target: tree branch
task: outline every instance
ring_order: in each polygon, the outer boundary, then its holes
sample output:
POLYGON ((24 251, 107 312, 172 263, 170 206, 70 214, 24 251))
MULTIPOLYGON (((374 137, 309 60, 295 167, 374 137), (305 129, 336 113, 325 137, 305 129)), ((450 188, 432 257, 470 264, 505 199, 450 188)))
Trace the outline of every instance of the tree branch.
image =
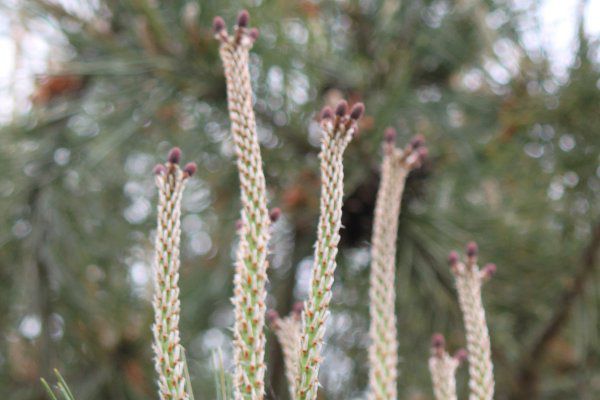
POLYGON ((523 358, 514 380, 513 392, 510 398, 514 400, 534 399, 538 397, 539 369, 542 359, 550 344, 559 334, 569 318, 575 301, 584 294, 586 283, 597 265, 597 258, 600 247, 600 221, 593 228, 590 242, 584 251, 582 257, 582 266, 575 276, 571 285, 567 287, 555 309, 556 310, 541 333, 523 358))

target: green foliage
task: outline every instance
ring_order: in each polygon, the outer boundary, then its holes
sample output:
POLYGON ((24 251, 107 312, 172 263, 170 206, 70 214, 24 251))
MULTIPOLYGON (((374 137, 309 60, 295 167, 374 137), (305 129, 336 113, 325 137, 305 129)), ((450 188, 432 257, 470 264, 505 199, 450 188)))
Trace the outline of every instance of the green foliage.
POLYGON ((54 390, 50 386, 45 379, 42 378, 41 381, 43 386, 51 400, 76 400, 72 393, 59 371, 55 370, 55 374, 57 379, 57 383, 54 390))

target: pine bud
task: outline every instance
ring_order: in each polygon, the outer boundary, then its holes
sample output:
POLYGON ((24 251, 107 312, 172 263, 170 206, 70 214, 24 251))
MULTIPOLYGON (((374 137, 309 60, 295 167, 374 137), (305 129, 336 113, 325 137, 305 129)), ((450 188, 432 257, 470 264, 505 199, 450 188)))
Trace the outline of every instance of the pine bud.
POLYGON ((410 143, 413 148, 418 148, 424 145, 425 143, 425 139, 423 135, 421 134, 417 134, 412 138, 410 143))
POLYGON ((432 336, 431 343, 432 348, 437 349, 435 350, 440 350, 444 349, 445 345, 445 339, 443 335, 439 333, 437 333, 432 336))
POLYGON ((359 103, 354 104, 350 112, 350 118, 354 120, 358 120, 363 115, 365 108, 363 103, 359 102, 359 103))
POLYGON ((165 166, 161 164, 156 164, 153 169, 153 173, 156 175, 163 175, 166 171, 166 170, 165 166))
POLYGON ((460 363, 462 363, 466 361, 468 357, 468 352, 464 349, 460 349, 456 351, 453 357, 455 359, 460 363))
POLYGON ((249 37, 253 40, 251 41, 256 41, 259 37, 260 33, 258 28, 251 28, 248 33, 249 37))
POLYGON ((181 156, 181 150, 177 147, 175 147, 171 149, 168 155, 168 162, 172 163, 173 164, 177 164, 180 162, 181 156))
POLYGON ((268 322, 271 327, 275 328, 278 320, 279 320, 279 315, 277 311, 273 309, 269 309, 266 313, 266 317, 268 322))
POLYGON ((497 270, 497 266, 495 264, 491 263, 487 264, 486 264, 482 270, 484 278, 487 279, 491 278, 495 274, 497 270))
POLYGON ((303 311, 304 307, 304 303, 299 301, 300 302, 295 302, 292 307, 292 311, 294 314, 301 315, 301 314, 303 311))
POLYGON ((333 113, 332 109, 328 106, 325 106, 322 110, 320 116, 321 120, 328 120, 333 118, 333 113))
POLYGON ((222 17, 218 16, 216 16, 213 20, 213 32, 216 34, 220 34, 224 29, 225 31, 226 25, 222 17))
POLYGON ((455 251, 451 251, 448 257, 448 264, 451 266, 453 266, 457 264, 459 260, 459 257, 457 252, 455 251))
POLYGON ((269 214, 269 217, 272 223, 274 223, 280 218, 281 214, 281 209, 277 207, 271 210, 269 214))
POLYGON ((341 100, 337 105, 336 108, 335 113, 338 117, 342 117, 346 114, 348 106, 347 102, 345 100, 341 100))
POLYGON ((184 172, 189 176, 190 176, 194 175, 197 170, 197 166, 196 163, 192 162, 190 162, 186 164, 184 168, 184 172))
POLYGON ((469 258, 475 257, 478 253, 478 245, 474 242, 473 241, 468 243, 466 249, 466 253, 469 258))
POLYGON ((248 26, 249 22, 249 14, 247 10, 243 10, 238 14, 237 21, 237 26, 241 28, 244 28, 248 26))
POLYGON ((394 143, 396 139, 397 133, 395 129, 391 127, 389 127, 385 129, 384 134, 384 139, 386 143, 390 143, 390 144, 394 143))

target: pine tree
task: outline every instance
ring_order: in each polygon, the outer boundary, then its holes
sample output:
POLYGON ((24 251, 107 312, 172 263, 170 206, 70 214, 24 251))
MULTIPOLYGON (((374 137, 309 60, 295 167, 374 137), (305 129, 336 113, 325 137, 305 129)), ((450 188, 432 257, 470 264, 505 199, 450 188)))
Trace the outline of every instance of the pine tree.
MULTIPOLYGON (((408 175, 399 223, 396 309, 398 322, 400 398, 431 394, 428 368, 429 338, 433 331, 445 331, 450 349, 464 346, 461 317, 446 259, 447 251, 477 237, 482 253, 499 265, 499 273, 487 286, 484 300, 491 332, 497 398, 596 398, 600 391, 593 383, 599 374, 597 275, 600 213, 598 163, 600 128, 597 45, 581 31, 577 59, 564 80, 556 77, 545 54, 534 54, 523 46, 522 20, 530 14, 501 2, 389 1, 367 2, 253 2, 249 10, 262 32, 250 55, 258 137, 262 146, 269 203, 280 206, 284 216, 274 227, 267 305, 284 315, 305 296, 319 205, 319 131, 315 110, 322 105, 335 106, 340 99, 365 102, 367 112, 359 124, 360 134, 345 153, 345 193, 336 285, 320 378, 325 398, 362 397, 367 381, 368 289, 368 251, 379 171, 381 134, 386 125, 395 126, 403 143, 418 132, 427 138, 430 160, 408 175), (506 52, 519 54, 519 69, 511 71, 506 52), (524 379, 534 383, 523 392, 512 388, 524 379)), ((43 0, 26 0, 16 5, 25 29, 34 30, 47 23, 64 37, 65 61, 53 63, 48 77, 37 82, 31 110, 20 110, 12 122, 0 128, 0 333, 0 398, 40 400, 44 393, 38 377, 50 377, 55 366, 63 373, 77 399, 148 399, 156 395, 151 349, 151 232, 155 223, 152 167, 173 145, 186 149, 186 158, 198 162, 198 175, 189 180, 183 202, 181 272, 181 332, 196 393, 216 393, 211 359, 219 347, 226 361, 231 359, 230 336, 233 250, 240 204, 221 64, 211 25, 215 14, 234 20, 238 2, 151 1, 147 0, 99 1, 87 14, 43 0)), ((283 399, 288 396, 281 353, 272 334, 267 336, 267 371, 265 391, 283 399)), ((458 384, 458 393, 464 398, 466 386, 458 384)))

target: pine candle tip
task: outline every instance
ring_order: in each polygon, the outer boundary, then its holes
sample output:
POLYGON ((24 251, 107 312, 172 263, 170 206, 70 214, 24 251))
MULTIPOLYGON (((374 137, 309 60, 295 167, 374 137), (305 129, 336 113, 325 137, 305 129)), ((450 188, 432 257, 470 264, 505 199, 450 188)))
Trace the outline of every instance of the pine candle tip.
POLYGON ((421 134, 417 134, 411 139, 410 143, 412 147, 416 149, 421 147, 424 146, 425 142, 425 139, 423 135, 421 134))
POLYGON ((365 110, 365 105, 361 102, 354 104, 350 112, 350 117, 351 119, 356 120, 360 119, 363 114, 365 110))
POLYGON ((225 30, 226 26, 225 22, 222 17, 218 16, 216 16, 215 18, 214 16, 212 27, 213 25, 213 31, 216 35, 224 30, 225 30))
POLYGON ((173 164, 177 164, 180 162, 181 156, 181 152, 180 148, 176 147, 174 147, 169 151, 168 158, 168 162, 172 163, 173 164))
POLYGON ((435 333, 437 334, 432 335, 431 344, 432 348, 436 350, 440 350, 444 349, 445 345, 445 339, 443 335, 439 333, 435 333))
POLYGON ((254 41, 255 41, 259 38, 260 32, 258 28, 251 28, 248 34, 250 38, 254 41))
POLYGON ((469 242, 466 247, 466 253, 469 258, 475 257, 478 253, 478 247, 477 243, 473 242, 469 242))
POLYGON ((238 14, 237 21, 237 26, 241 28, 244 28, 248 26, 250 17, 249 18, 249 14, 247 10, 243 10, 238 14))
POLYGON ((282 212, 280 208, 276 207, 272 209, 269 214, 269 217, 272 223, 275 223, 280 217, 282 212))
POLYGON ((328 120, 333 118, 333 111, 329 106, 325 106, 322 110, 320 116, 321 120, 328 120))
POLYGON ((303 313, 304 306, 303 302, 297 301, 299 302, 295 302, 292 307, 292 312, 297 315, 301 315, 302 311, 303 313))
POLYGON ((466 361, 468 357, 468 353, 467 350, 463 349, 460 349, 456 351, 453 357, 455 359, 460 363, 462 363, 466 361))
POLYGON ((348 104, 345 100, 341 100, 337 105, 336 107, 335 114, 339 117, 341 117, 345 116, 346 112, 347 112, 348 104))
POLYGON ((490 263, 489 263, 484 266, 483 271, 484 277, 488 279, 495 275, 497 268, 496 264, 490 263))
POLYGON ((268 321, 270 326, 275 327, 276 327, 277 322, 279 319, 279 315, 277 311, 273 309, 269 309, 266 313, 267 322, 268 321))
POLYGON ((390 144, 394 143, 396 139, 397 133, 395 129, 391 127, 389 127, 385 129, 384 134, 384 138, 385 142, 390 144))
POLYGON ((194 175, 197 170, 197 166, 196 163, 192 162, 190 162, 186 164, 184 168, 184 172, 190 177, 194 175))
POLYGON ((161 164, 156 164, 153 169, 153 173, 156 175, 163 175, 166 171, 166 170, 165 166, 161 164))
POLYGON ((459 260, 459 257, 457 252, 455 251, 451 251, 448 257, 448 264, 451 266, 453 266, 457 264, 459 260))

